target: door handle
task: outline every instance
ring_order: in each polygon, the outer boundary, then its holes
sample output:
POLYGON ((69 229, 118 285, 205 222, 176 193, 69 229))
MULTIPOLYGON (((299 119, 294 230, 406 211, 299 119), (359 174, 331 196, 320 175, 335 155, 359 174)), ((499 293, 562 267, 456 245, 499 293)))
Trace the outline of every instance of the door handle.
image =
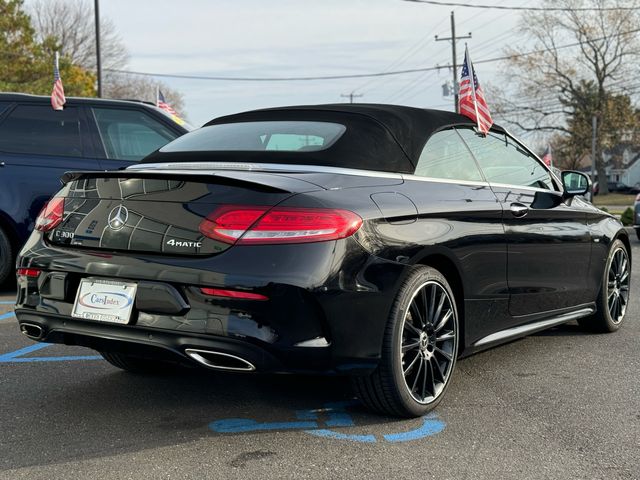
POLYGON ((511 212, 514 217, 522 217, 526 215, 528 213, 529 209, 527 206, 520 203, 511 203, 510 208, 511 212))

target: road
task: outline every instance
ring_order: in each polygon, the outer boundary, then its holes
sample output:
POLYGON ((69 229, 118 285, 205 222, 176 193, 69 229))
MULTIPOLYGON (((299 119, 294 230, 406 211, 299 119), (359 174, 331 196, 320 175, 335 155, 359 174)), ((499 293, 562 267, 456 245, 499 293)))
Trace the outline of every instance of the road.
MULTIPOLYGON (((400 478, 443 479, 640 479, 640 299, 633 297, 624 327, 618 333, 605 335, 586 334, 574 323, 522 339, 460 361, 446 399, 428 419, 401 420, 368 414, 353 402, 347 381, 342 378, 243 375, 190 371, 159 376, 142 376, 124 373, 95 357, 95 352, 77 347, 47 346, 41 348, 20 334, 11 313, 12 291, 0 293, 0 390, 3 408, 0 420, 0 479, 169 479, 400 478)), ((639 285, 640 268, 635 269, 631 284, 639 285)), ((640 258, 640 244, 634 243, 633 255, 640 258)))

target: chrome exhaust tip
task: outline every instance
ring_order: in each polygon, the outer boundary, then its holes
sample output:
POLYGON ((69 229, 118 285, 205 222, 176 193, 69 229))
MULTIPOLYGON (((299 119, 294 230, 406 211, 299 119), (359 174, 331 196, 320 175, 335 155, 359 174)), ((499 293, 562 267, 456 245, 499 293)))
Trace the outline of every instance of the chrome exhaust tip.
POLYGON ((20 329, 21 333, 30 338, 35 340, 39 340, 44 336, 44 331, 42 327, 38 325, 34 324, 26 323, 20 323, 20 329))
POLYGON ((238 356, 226 353, 208 350, 187 348, 185 352, 189 357, 201 364, 209 368, 219 370, 245 372, 255 371, 256 367, 250 362, 238 356))

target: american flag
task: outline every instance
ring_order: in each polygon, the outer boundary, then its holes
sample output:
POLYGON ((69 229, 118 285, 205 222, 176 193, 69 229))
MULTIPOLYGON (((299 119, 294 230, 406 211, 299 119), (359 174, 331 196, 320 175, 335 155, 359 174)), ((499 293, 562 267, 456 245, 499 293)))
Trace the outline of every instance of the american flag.
POLYGON ((545 164, 550 167, 552 166, 553 161, 552 156, 551 149, 550 145, 547 145, 547 147, 543 155, 542 159, 545 164))
POLYGON ((51 94, 51 104, 54 110, 63 110, 63 106, 66 102, 63 86, 59 71, 59 56, 58 52, 55 53, 54 70, 54 79, 53 88, 51 94))
POLYGON ((460 83, 459 100, 459 112, 477 122, 478 129, 482 134, 487 134, 493 123, 482 89, 479 83, 469 56, 468 48, 466 48, 460 83))
POLYGON ((167 103, 164 96, 160 90, 158 88, 157 93, 157 107, 164 110, 169 113, 169 114, 174 116, 178 116, 176 111, 167 103))

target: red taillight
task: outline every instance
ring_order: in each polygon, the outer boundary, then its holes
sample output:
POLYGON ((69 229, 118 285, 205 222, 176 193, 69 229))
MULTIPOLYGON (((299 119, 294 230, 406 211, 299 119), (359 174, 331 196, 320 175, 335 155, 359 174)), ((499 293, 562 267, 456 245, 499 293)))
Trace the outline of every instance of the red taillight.
POLYGON ((30 277, 35 278, 39 276, 41 272, 41 270, 33 268, 18 268, 17 271, 17 275, 20 276, 30 277))
POLYGON ((269 300, 266 296, 259 294, 248 292, 233 290, 222 289, 212 288, 200 288, 201 292, 206 295, 220 297, 224 297, 237 299, 256 300, 262 300, 260 301, 269 300))
POLYGON ((314 242, 341 239, 353 235, 362 225, 362 218, 351 211, 336 209, 286 207, 241 206, 223 206, 213 212, 200 224, 200 232, 207 237, 225 242, 229 244, 269 244, 314 242))
POLYGON ((44 232, 50 231, 60 224, 62 220, 64 212, 64 198, 60 197, 55 197, 45 204, 38 216, 35 223, 35 229, 44 232))

